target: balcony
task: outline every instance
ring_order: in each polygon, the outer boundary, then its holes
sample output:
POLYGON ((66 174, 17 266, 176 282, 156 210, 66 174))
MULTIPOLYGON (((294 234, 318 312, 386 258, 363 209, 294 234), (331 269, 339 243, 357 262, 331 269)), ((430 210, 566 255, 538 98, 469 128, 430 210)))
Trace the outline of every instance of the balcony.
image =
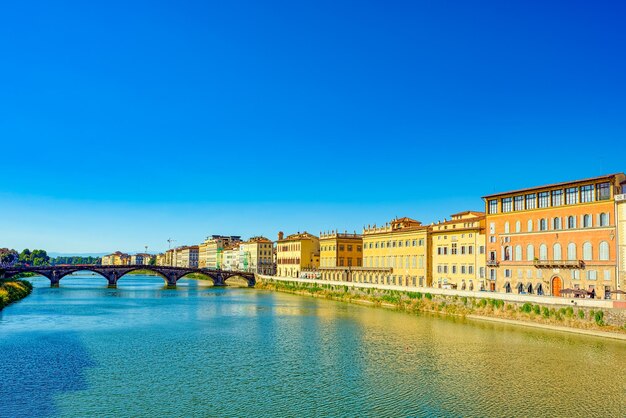
POLYGON ((537 268, 562 268, 577 269, 584 268, 585 264, 583 260, 534 260, 534 266, 537 268))
POLYGON ((487 266, 490 267, 497 267, 499 266, 499 262, 496 260, 487 260, 486 263, 487 266))

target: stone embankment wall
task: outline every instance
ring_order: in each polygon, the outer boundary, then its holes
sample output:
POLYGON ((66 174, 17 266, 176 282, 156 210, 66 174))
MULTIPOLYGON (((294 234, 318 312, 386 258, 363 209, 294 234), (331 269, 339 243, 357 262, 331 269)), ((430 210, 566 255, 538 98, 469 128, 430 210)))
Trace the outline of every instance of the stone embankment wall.
POLYGON ((430 312, 471 317, 483 317, 524 322, 528 324, 539 324, 546 326, 564 327, 579 330, 589 330, 622 334, 626 336, 626 310, 613 307, 612 301, 585 299, 572 299, 486 292, 474 292, 432 288, 408 288, 395 286, 342 282, 333 282, 309 279, 295 279, 270 276, 257 276, 257 288, 307 295, 349 302, 394 308, 411 312, 430 312))

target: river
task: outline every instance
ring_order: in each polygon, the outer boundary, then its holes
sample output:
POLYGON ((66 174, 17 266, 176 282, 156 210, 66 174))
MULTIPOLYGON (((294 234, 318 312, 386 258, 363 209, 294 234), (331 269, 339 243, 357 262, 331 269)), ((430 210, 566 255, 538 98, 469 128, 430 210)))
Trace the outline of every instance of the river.
POLYGON ((626 346, 623 342, 502 324, 410 314, 317 299, 245 288, 214 288, 201 281, 182 279, 177 289, 164 289, 162 279, 151 276, 124 276, 116 289, 107 289, 105 279, 88 275, 64 277, 59 288, 50 288, 47 278, 33 278, 35 289, 28 298, 0 312, 0 417, 22 417, 291 416, 394 416, 478 417, 491 416, 545 416, 626 417, 626 346))

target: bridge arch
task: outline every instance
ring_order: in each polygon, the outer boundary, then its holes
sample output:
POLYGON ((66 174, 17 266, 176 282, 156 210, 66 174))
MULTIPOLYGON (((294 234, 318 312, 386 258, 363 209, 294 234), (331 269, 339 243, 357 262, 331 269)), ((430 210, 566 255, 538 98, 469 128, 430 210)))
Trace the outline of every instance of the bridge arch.
MULTIPOLYGON (((169 278, 162 272, 152 268, 149 268, 152 266, 139 267, 129 268, 125 268, 124 269, 122 265, 119 270, 119 274, 116 279, 116 282, 120 280, 123 277, 127 275, 132 272, 139 271, 148 271, 155 274, 163 279, 166 284, 169 284, 169 278)), ((113 271, 118 272, 115 268, 113 271)))
POLYGON ((190 272, 186 272, 179 277, 178 277, 177 281, 186 278, 190 278, 186 276, 188 276, 194 274, 202 276, 211 281, 211 282, 214 286, 218 280, 218 279, 209 273, 208 272, 198 271, 188 271, 190 272))
POLYGON ((241 279, 247 282, 248 287, 252 287, 256 284, 256 280, 255 279, 254 274, 247 275, 235 273, 233 274, 227 275, 223 275, 224 277, 224 283, 226 283, 229 279, 236 278, 241 279))

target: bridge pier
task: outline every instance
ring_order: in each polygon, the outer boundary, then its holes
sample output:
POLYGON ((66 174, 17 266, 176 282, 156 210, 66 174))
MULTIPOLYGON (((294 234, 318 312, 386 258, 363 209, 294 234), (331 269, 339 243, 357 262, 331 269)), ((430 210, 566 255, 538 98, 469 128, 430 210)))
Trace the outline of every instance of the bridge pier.
POLYGON ((168 278, 167 281, 166 288, 169 289, 176 289, 176 284, 177 280, 174 278, 168 278))
POLYGON ((225 280, 221 272, 218 272, 218 273, 213 276, 212 276, 214 280, 214 286, 220 286, 218 287, 225 286, 226 286, 225 280))
POLYGON ((58 288, 60 284, 60 279, 58 272, 55 270, 53 270, 48 278, 50 279, 52 289, 53 288, 58 288))

